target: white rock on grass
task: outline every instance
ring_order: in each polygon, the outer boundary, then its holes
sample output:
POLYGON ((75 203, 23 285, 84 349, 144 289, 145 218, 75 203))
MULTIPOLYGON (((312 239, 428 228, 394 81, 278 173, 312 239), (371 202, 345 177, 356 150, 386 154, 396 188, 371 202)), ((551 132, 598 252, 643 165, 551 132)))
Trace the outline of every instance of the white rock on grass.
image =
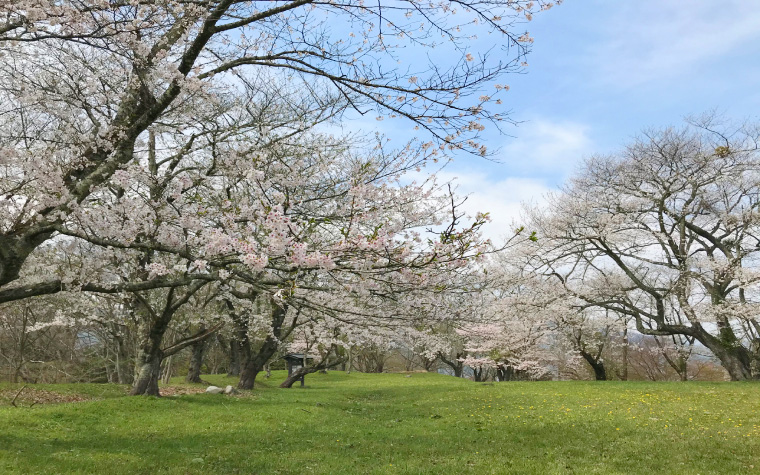
POLYGON ((209 386, 206 390, 205 392, 209 394, 222 394, 224 391, 225 390, 221 388, 216 386, 209 386))
POLYGON ((233 386, 229 385, 224 389, 224 393, 228 395, 234 394, 237 393, 237 392, 233 386))

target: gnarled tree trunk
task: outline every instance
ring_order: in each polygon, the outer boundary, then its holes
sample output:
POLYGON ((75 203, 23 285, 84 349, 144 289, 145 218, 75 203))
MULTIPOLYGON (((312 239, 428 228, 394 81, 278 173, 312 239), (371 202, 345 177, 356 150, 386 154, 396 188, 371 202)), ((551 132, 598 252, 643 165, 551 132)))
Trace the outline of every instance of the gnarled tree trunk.
POLYGON ((580 350, 580 354, 587 362, 591 367, 594 372, 595 380, 599 381, 603 381, 607 380, 606 368, 605 368, 603 360, 597 355, 593 355, 583 350, 580 350))
POLYGON ((314 369, 306 367, 301 367, 296 370, 292 372, 280 386, 280 388, 291 388, 294 383, 298 381, 307 374, 313 373, 319 371, 319 369, 314 369))
MULTIPOLYGON (((760 378, 760 374, 753 374, 753 355, 736 336, 727 320, 718 318, 718 325, 719 337, 715 336, 706 331, 694 314, 693 310, 687 313, 692 323, 689 336, 694 338, 710 350, 729 374, 731 381, 742 381, 760 378)), ((678 295, 683 308, 691 310, 684 295, 678 295)))
POLYGON ((160 376, 161 364, 163 357, 160 350, 154 352, 150 349, 140 348, 137 355, 135 365, 135 373, 133 385, 129 395, 143 395, 160 396, 159 391, 158 384, 160 376))
POLYGON ((760 376, 753 374, 752 367, 752 356, 748 350, 739 343, 735 343, 727 342, 708 334, 704 331, 696 338, 712 352, 729 374, 731 381, 745 381, 759 378, 760 376))
MULTIPOLYGON (((144 395, 159 396, 158 384, 160 376, 161 363, 164 355, 161 349, 161 344, 174 312, 165 311, 160 314, 156 314, 149 308, 145 302, 139 299, 132 299, 133 309, 137 314, 139 319, 138 330, 138 347, 135 362, 135 374, 130 395, 144 395)), ((168 299, 172 298, 174 289, 170 289, 168 299)))
POLYGON ((152 310, 145 301, 139 298, 134 299, 135 309, 139 314, 138 337, 138 348, 135 366, 135 378, 130 395, 148 395, 159 396, 158 385, 161 362, 163 358, 173 355, 185 348, 211 336, 222 326, 221 322, 209 329, 205 329, 191 336, 174 343, 168 347, 162 348, 162 341, 172 319, 177 310, 189 300, 191 296, 206 283, 198 282, 191 285, 182 296, 176 299, 174 298, 175 288, 169 290, 164 308, 160 314, 152 310))
POLYGON ((532 379, 531 375, 528 371, 524 370, 517 370, 514 366, 507 364, 501 364, 497 367, 496 371, 499 382, 516 381, 527 381, 532 379))
POLYGON ((276 301, 270 298, 271 314, 271 331, 257 350, 253 350, 248 334, 248 325, 245 316, 238 315, 233 311, 231 302, 227 303, 236 326, 235 331, 239 347, 240 361, 240 380, 237 387, 241 389, 249 390, 254 388, 255 380, 257 376, 279 348, 281 340, 289 335, 296 324, 296 320, 284 331, 283 326, 288 308, 287 304, 276 301))
POLYGON ((464 363, 460 360, 464 355, 464 353, 457 353, 453 359, 449 360, 446 356, 439 352, 438 357, 441 361, 452 369, 454 373, 454 376, 459 378, 463 377, 464 363))

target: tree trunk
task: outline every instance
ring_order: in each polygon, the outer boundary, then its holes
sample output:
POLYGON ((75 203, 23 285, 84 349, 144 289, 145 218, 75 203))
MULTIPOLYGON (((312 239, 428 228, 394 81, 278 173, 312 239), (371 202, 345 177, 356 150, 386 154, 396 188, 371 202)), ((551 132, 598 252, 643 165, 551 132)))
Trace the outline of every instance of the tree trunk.
POLYGON ((132 389, 129 395, 146 395, 159 396, 158 384, 160 375, 162 356, 160 350, 152 353, 146 352, 140 349, 136 359, 135 372, 135 376, 132 389))
POLYGON ((497 376, 500 382, 512 381, 514 372, 512 366, 500 365, 497 369, 497 376))
POLYGON ((230 359, 227 376, 238 376, 241 374, 240 355, 240 344, 237 339, 234 335, 230 341, 229 348, 229 357, 230 359))
POLYGON ((452 369, 455 377, 460 378, 463 376, 464 364, 460 359, 465 355, 462 353, 457 353, 455 357, 450 360, 445 357, 442 353, 438 353, 438 357, 441 361, 452 369))
POLYGON ((23 367, 24 363, 23 359, 19 365, 18 365, 13 373, 11 380, 11 382, 15 384, 19 382, 19 379, 27 379, 23 377, 23 367))
POLYGON ((685 357, 680 357, 679 360, 680 371, 678 371, 679 376, 681 381, 688 381, 688 361, 685 357))
POLYGON ((627 319, 626 321, 626 325, 623 332, 622 363, 623 367, 619 378, 623 381, 628 381, 628 353, 629 347, 627 319))
POLYGON ((433 359, 422 357, 423 367, 424 368, 426 372, 430 372, 433 368, 437 360, 437 358, 431 358, 433 359))
POLYGON ((203 356, 206 346, 206 340, 200 340, 191 346, 191 352, 188 373, 186 377, 186 382, 191 383, 201 383, 202 381, 200 377, 203 360, 203 356))
POLYGON ((498 378, 500 382, 515 381, 522 381, 529 380, 530 378, 528 373, 524 371, 515 370, 514 366, 502 364, 496 370, 498 378))
POLYGON ((681 354, 677 355, 675 359, 670 357, 663 349, 662 354, 666 361, 670 366, 677 374, 681 381, 688 381, 688 358, 681 354))
POLYGON ((323 359, 317 364, 311 367, 303 366, 292 372, 280 386, 280 388, 291 388, 294 383, 300 380, 303 376, 323 370, 323 369, 332 368, 341 364, 346 359, 342 358, 339 358, 330 362, 329 353, 336 349, 334 344, 333 347, 328 352, 328 356, 323 359))
POLYGON ((760 378, 760 375, 753 375, 752 368, 752 356, 748 350, 742 346, 741 342, 735 339, 726 338, 726 332, 722 332, 723 338, 718 338, 708 333, 700 326, 695 325, 696 335, 696 339, 710 350, 720 362, 729 374, 731 381, 745 381, 760 378))
POLYGON ((743 348, 727 348, 721 345, 711 347, 704 343, 713 353, 718 359, 729 374, 731 381, 744 381, 754 379, 751 369, 751 362, 743 348))
POLYGON ((118 384, 130 384, 133 380, 129 375, 129 371, 127 370, 127 366, 129 359, 129 353, 128 355, 127 345, 125 345, 123 337, 116 335, 114 337, 116 345, 115 358, 116 356, 115 367, 116 376, 118 384))
POLYGON ((253 389, 255 380, 261 369, 256 367, 255 365, 245 365, 244 369, 240 372, 240 379, 237 388, 240 389, 253 389))
POLYGON ((163 363, 163 370, 160 381, 165 384, 169 384, 171 378, 173 374, 173 356, 169 356, 164 358, 163 363))
MULTIPOLYGON (((129 395, 146 395, 159 396, 158 384, 161 371, 161 363, 164 355, 161 349, 161 344, 172 316, 169 312, 164 312, 156 317, 147 309, 143 308, 144 304, 134 298, 131 303, 139 319, 138 328, 138 347, 135 362, 135 369, 132 389, 129 395)), ((170 299, 173 294, 170 290, 170 299)))
POLYGON ((585 351, 581 350, 580 352, 582 357, 585 359, 592 368, 595 376, 595 380, 599 381, 603 381, 607 380, 607 376, 605 367, 602 359, 597 359, 592 355, 585 351))
POLYGON ((128 304, 138 321, 137 340, 138 344, 137 355, 135 363, 135 378, 130 395, 159 395, 158 388, 158 381, 162 357, 172 355, 194 342, 193 338, 206 338, 219 328, 221 324, 214 327, 209 334, 197 335, 166 348, 162 348, 162 342, 174 315, 182 305, 186 304, 193 295, 207 283, 203 281, 196 281, 187 287, 181 295, 177 296, 177 287, 172 287, 168 289, 160 312, 154 311, 148 302, 141 297, 139 293, 134 293, 128 304))
POLYGON ((240 379, 237 388, 248 390, 253 389, 257 374, 263 370, 265 365, 277 351, 279 347, 282 335, 282 327, 287 311, 287 305, 280 306, 277 302, 272 302, 271 319, 272 331, 266 338, 256 353, 252 352, 250 341, 247 334, 247 322, 242 318, 235 319, 240 346, 241 362, 241 370, 240 379))
POLYGON ((320 370, 314 368, 301 367, 290 374, 282 384, 281 382, 280 388, 291 388, 293 384, 307 374, 315 372, 320 370))
POLYGON ((231 359, 235 358, 236 370, 240 377, 237 388, 248 390, 253 389, 256 377, 263 367, 257 367, 253 362, 253 353, 248 335, 248 322, 245 316, 238 315, 233 313, 232 315, 235 328, 235 333, 231 342, 231 359))
POLYGON ((279 341, 269 336, 255 354, 244 350, 243 355, 249 354, 243 363, 240 375, 240 380, 238 384, 238 389, 253 389, 256 377, 260 372, 264 370, 265 365, 269 360, 277 351, 279 347, 279 341))

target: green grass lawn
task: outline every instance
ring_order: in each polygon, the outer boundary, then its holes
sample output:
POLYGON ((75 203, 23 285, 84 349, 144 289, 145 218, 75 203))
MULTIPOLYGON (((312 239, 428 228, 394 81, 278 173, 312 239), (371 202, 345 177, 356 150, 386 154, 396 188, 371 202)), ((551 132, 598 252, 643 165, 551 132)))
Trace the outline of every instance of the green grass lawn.
MULTIPOLYGON (((201 394, 159 398, 123 397, 125 389, 115 385, 82 385, 34 386, 43 390, 85 394, 94 401, 14 407, 0 401, 0 473, 210 474, 249 473, 536 473, 621 474, 644 473, 760 473, 760 385, 748 383, 543 382, 482 384, 434 374, 347 374, 307 375, 307 388, 277 389, 284 372, 274 372, 271 381, 263 380, 256 391, 237 397, 201 394)), ((235 384, 223 376, 203 376, 216 385, 235 384)), ((3 385, 6 395, 11 386, 3 385)))

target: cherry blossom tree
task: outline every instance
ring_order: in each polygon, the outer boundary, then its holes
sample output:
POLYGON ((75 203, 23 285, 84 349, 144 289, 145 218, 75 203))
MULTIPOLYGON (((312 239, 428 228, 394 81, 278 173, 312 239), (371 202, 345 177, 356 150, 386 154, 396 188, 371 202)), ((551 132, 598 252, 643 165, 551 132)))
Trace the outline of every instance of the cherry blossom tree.
POLYGON ((540 287, 542 280, 524 271, 525 247, 529 248, 535 237, 520 227, 513 237, 496 252, 489 253, 488 257, 468 267, 467 271, 459 274, 450 289, 440 295, 435 305, 425 310, 439 315, 435 318, 427 317, 416 332, 409 332, 409 338, 426 359, 435 357, 451 368, 455 376, 462 377, 466 368, 472 371, 476 382, 496 374, 502 382, 520 377, 533 378, 545 375, 552 360, 547 350, 553 331, 553 317, 557 310, 556 298, 551 299, 545 295, 546 288, 540 287))
POLYGON ((265 366, 278 351, 299 323, 299 312, 294 308, 290 308, 282 293, 272 295, 262 294, 237 295, 242 298, 248 298, 243 303, 254 304, 245 306, 235 305, 232 299, 227 299, 226 303, 229 314, 233 324, 233 334, 231 338, 235 341, 239 352, 240 378, 238 385, 238 389, 253 389, 257 375, 264 370, 265 366))
POLYGON ((568 293, 584 303, 578 308, 600 308, 631 319, 641 334, 665 337, 675 335, 692 338, 709 349, 721 362, 734 381, 757 378, 759 330, 756 304, 758 288, 757 261, 760 239, 758 222, 758 179, 758 128, 750 124, 734 127, 709 117, 693 121, 685 128, 648 131, 614 157, 592 157, 561 193, 552 196, 547 211, 533 210, 531 218, 543 247, 535 260, 538 271, 559 281, 568 293))
POLYGON ((134 158, 152 145, 154 136, 165 145, 164 160, 194 152, 196 142, 214 143, 219 137, 218 119, 230 96, 242 90, 289 94, 296 90, 319 108, 321 120, 336 118, 347 109, 384 118, 405 118, 433 139, 424 145, 437 153, 450 149, 486 153, 477 136, 486 124, 510 119, 498 107, 508 87, 498 83, 491 94, 481 92, 508 73, 521 70, 532 39, 524 32, 513 32, 516 23, 554 4, 542 1, 491 0, 484 2, 385 3, 296 1, 271 3, 230 0, 114 2, 22 0, 4 3, 0 8, 0 237, 0 302, 98 283, 51 280, 17 282, 31 253, 71 223, 72 216, 90 213, 95 220, 101 208, 92 208, 92 202, 120 187, 136 173, 134 158), (433 48, 454 61, 447 68, 432 60, 426 65, 405 52, 433 48), (494 54, 475 35, 498 33, 505 51, 494 54))
POLYGON ((567 336, 576 350, 591 368, 594 374, 594 379, 600 381, 612 379, 612 374, 608 374, 609 368, 604 359, 604 351, 609 349, 612 339, 613 332, 619 328, 620 318, 610 318, 609 312, 593 312, 597 309, 586 309, 572 313, 570 318, 563 319, 562 328, 567 332, 567 336))
POLYGON ((561 293, 549 283, 530 272, 526 272, 525 259, 535 248, 534 236, 519 240, 514 246, 493 257, 486 268, 490 279, 481 323, 466 326, 459 332, 467 338, 465 363, 472 368, 492 368, 498 381, 521 379, 535 379, 549 376, 551 367, 556 366, 555 357, 549 350, 559 334, 557 320, 560 315, 568 315, 568 310, 561 293))
MULTIPOLYGON (((281 325, 295 326, 302 311, 310 315, 308 321, 348 343, 402 327, 421 308, 430 307, 451 278, 488 248, 479 236, 482 215, 461 228, 457 204, 433 180, 405 185, 403 174, 458 149, 485 155, 478 137, 485 125, 510 119, 498 110, 508 87, 497 83, 504 74, 521 70, 532 39, 525 33, 512 33, 512 26, 553 3, 498 0, 483 3, 377 4, 299 1, 270 3, 227 0, 119 2, 23 0, 0 6, 0 231, 0 303, 65 291, 91 317, 96 314, 92 291, 108 296, 112 317, 130 315, 137 345, 133 394, 158 394, 158 376, 162 359, 209 336, 219 325, 205 316, 194 334, 168 345, 164 338, 177 319, 198 309, 224 305, 241 343, 252 330, 265 341, 256 356, 244 355, 242 386, 252 385, 257 371, 288 335, 281 325), (385 119, 404 118, 428 137, 390 152, 380 138, 373 144, 315 133, 315 126, 336 124, 348 110, 385 119), (435 49, 453 60, 449 68, 406 56, 407 47, 435 49), (499 33, 507 53, 495 57, 476 40, 476 33, 499 33), (250 328, 257 302, 267 302, 268 313, 250 328), (208 292, 208 301, 198 305, 199 294, 208 292), (422 231, 443 226, 442 232, 422 231)), ((120 328, 113 318, 104 328, 120 328)))
MULTIPOLYGON (((661 337, 645 336, 638 340, 632 347, 632 353, 631 364, 640 377, 655 381, 662 380, 677 379, 681 381, 686 381, 697 375, 700 369, 698 360, 692 357, 695 353, 694 340, 681 335, 673 335, 669 337, 661 337)), ((710 361, 704 356, 699 354, 699 359, 710 361)))

